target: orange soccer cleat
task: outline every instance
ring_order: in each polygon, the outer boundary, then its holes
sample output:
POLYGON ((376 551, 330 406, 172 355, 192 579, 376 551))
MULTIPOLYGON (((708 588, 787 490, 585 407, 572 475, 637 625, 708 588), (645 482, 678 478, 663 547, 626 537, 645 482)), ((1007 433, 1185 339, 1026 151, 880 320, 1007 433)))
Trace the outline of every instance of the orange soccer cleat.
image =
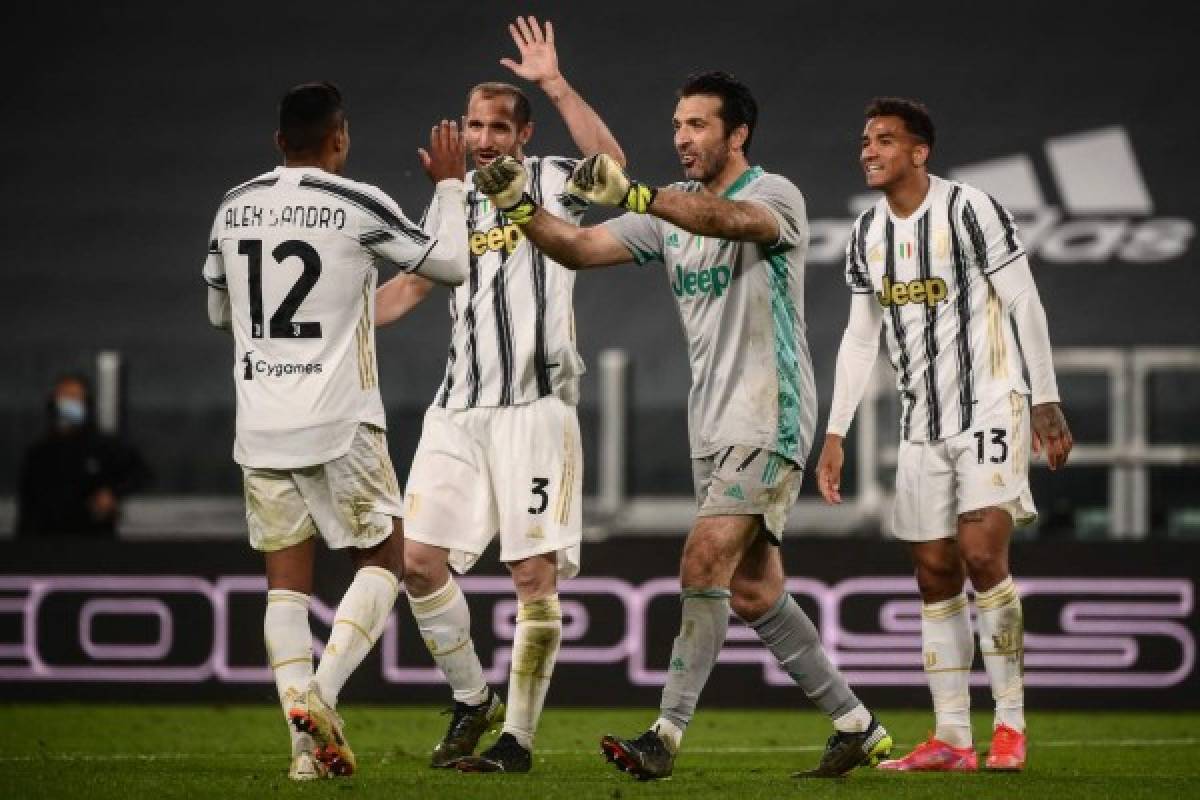
POLYGON ((975 771, 978 767, 977 755, 973 747, 955 748, 931 735, 928 740, 918 745, 912 752, 901 758, 884 761, 878 765, 877 769, 896 771, 975 771))
POLYGON ((1001 724, 994 731, 991 747, 985 765, 988 770, 1009 771, 1020 771, 1024 768, 1026 757, 1026 735, 1007 725, 1001 724))

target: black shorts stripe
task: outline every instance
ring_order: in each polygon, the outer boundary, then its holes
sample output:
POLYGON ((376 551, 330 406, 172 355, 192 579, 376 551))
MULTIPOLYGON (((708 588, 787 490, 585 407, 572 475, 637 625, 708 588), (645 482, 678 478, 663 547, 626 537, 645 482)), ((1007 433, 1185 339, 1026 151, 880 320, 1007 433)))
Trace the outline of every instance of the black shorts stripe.
POLYGON ((221 204, 223 205, 240 196, 249 192, 274 186, 278 180, 278 176, 270 176, 249 181, 231 189, 223 198, 221 204))
POLYGON ((716 470, 720 470, 732 452, 734 446, 729 446, 725 451, 718 461, 716 465, 716 470))
MULTIPOLYGON (((924 303, 925 324, 924 331, 924 341, 926 356, 925 380, 926 388, 927 434, 929 440, 934 441, 941 438, 940 401, 937 374, 937 361, 938 355, 937 328, 938 308, 937 304, 924 303)), ((932 276, 932 258, 930 229, 930 212, 926 211, 917 222, 917 253, 920 278, 927 286, 932 276)))
POLYGON ((368 193, 337 183, 306 175, 299 182, 300 187, 314 190, 338 197, 354 205, 372 215, 398 233, 422 245, 427 244, 430 238, 424 231, 408 222, 393 212, 382 203, 368 193))
POLYGON ((951 242, 951 251, 956 289, 955 307, 958 318, 957 344, 958 374, 958 397, 960 408, 960 430, 967 430, 972 426, 975 400, 974 395, 972 354, 970 338, 971 309, 970 304, 971 280, 957 227, 954 223, 956 214, 955 210, 961 191, 956 185, 951 191, 948 203, 948 219, 951 242))
POLYGON ((743 460, 735 470, 737 472, 743 472, 758 456, 762 452, 762 448, 756 448, 750 453, 748 457, 743 460))

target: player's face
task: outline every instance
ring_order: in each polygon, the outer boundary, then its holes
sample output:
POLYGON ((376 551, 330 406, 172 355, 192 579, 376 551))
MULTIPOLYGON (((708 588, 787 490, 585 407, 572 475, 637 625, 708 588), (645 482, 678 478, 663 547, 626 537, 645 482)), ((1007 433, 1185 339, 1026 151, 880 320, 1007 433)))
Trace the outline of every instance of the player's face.
POLYGON ((719 97, 708 95, 694 95, 680 98, 673 119, 675 147, 687 178, 707 183, 722 172, 732 153, 732 141, 719 114, 722 101, 719 97))
POLYGON ((485 166, 500 156, 508 155, 519 159, 522 154, 522 149, 532 133, 532 122, 520 128, 515 118, 516 99, 509 95, 484 96, 481 92, 475 92, 469 101, 465 120, 465 138, 467 149, 477 169, 485 166))
POLYGON ((923 168, 930 148, 909 132, 903 120, 896 116, 877 116, 868 120, 862 135, 860 160, 868 187, 883 191, 910 178, 923 168))

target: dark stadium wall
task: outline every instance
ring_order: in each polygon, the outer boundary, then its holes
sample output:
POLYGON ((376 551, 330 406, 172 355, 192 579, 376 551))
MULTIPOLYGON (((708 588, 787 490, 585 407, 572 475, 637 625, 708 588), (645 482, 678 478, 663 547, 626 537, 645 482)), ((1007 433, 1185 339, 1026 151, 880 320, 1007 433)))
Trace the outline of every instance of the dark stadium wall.
MULTIPOLYGON (((833 360, 847 305, 835 240, 853 217, 862 182, 856 161, 863 103, 876 94, 913 95, 929 103, 940 129, 934 171, 1010 166, 1037 198, 1021 221, 1042 235, 1031 251, 1056 346, 1200 344, 1195 298, 1200 290, 1192 228, 1200 218, 1190 146, 1197 115, 1186 77, 1193 73, 1191 38, 1175 14, 1146 3, 888 3, 530 3, 524 6, 464 2, 337 5, 298 0, 275 7, 230 2, 19 5, 9 31, 23 32, 10 50, 4 140, 9 156, 0 204, 6 258, 0 277, 0 495, 12 494, 19 452, 40 425, 43 395, 53 374, 88 364, 99 348, 122 350, 129 366, 130 431, 157 470, 159 492, 236 491, 238 477, 229 459, 232 430, 231 352, 227 339, 207 327, 199 271, 211 214, 224 189, 276 164, 271 142, 276 101, 285 87, 311 78, 337 81, 348 96, 353 144, 349 176, 379 184, 416 218, 430 193, 413 155, 434 120, 460 114, 466 88, 479 80, 509 78, 497 61, 513 49, 504 25, 518 9, 555 20, 563 72, 608 121, 641 179, 663 184, 679 175, 669 129, 675 87, 691 71, 720 67, 738 74, 756 91, 762 110, 751 159, 794 180, 804 191, 815 232, 807 284, 808 326, 823 404, 830 394, 833 360), (1128 146, 1135 172, 1103 163, 1062 175, 1046 149, 1075 134, 1128 146), (1113 202, 1085 209, 1078 186, 1098 185, 1113 202)), ((672 299, 659 270, 627 267, 579 277, 576 293, 579 338, 590 365, 602 347, 625 347, 634 359, 635 491, 688 491, 682 407, 689 373, 672 299)), ((382 390, 393 417, 392 444, 399 464, 408 462, 421 412, 442 375, 448 328, 443 301, 435 298, 380 338, 382 390)), ((570 153, 572 148, 549 103, 534 90, 537 152, 570 153)), ((594 374, 584 382, 584 422, 589 426, 596 388, 594 374)))

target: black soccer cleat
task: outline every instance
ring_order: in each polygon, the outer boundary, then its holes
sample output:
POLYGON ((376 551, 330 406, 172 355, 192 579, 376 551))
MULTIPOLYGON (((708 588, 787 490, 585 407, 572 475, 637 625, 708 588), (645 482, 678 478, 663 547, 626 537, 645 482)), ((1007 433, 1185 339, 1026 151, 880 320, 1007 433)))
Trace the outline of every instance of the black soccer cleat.
POLYGON ((505 708, 496 692, 489 688, 488 698, 481 704, 473 706, 458 702, 445 713, 453 714, 446 734, 433 750, 431 758, 431 766, 435 768, 452 768, 459 759, 473 755, 480 739, 488 730, 493 730, 504 722, 505 708))
POLYGON ((878 720, 873 717, 866 731, 855 733, 834 732, 829 738, 819 763, 816 767, 810 770, 793 773, 792 778, 840 778, 859 766, 874 766, 889 756, 893 743, 892 738, 878 720))
POLYGON ((640 781, 645 781, 668 778, 672 774, 675 755, 655 730, 651 728, 633 740, 623 739, 610 735, 602 738, 601 743, 602 752, 607 760, 640 781))
POLYGON ((453 765, 462 773, 492 773, 496 772, 513 773, 525 773, 530 771, 532 766, 532 754, 520 744, 511 733, 503 733, 493 745, 476 756, 471 755, 458 759, 453 765))

